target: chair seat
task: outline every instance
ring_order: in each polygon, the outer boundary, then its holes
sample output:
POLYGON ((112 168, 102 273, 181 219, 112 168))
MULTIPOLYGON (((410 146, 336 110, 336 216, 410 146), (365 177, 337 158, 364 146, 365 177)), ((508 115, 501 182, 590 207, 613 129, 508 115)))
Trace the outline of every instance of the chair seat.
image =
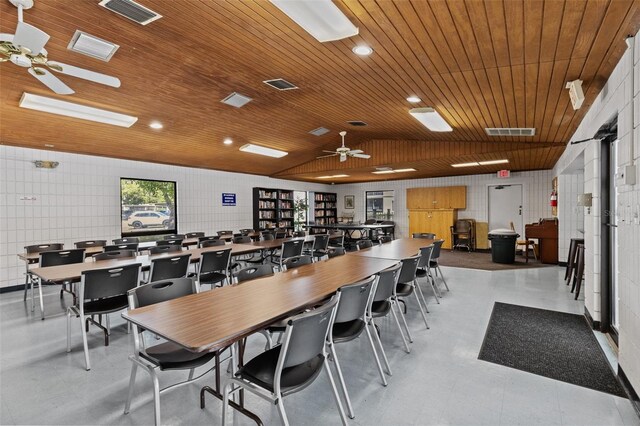
POLYGON ((109 313, 118 311, 124 309, 128 307, 128 303, 127 294, 122 295, 90 301, 84 303, 84 311, 85 315, 90 314, 94 314, 109 313))
POLYGON ((334 323, 332 331, 333 339, 335 343, 347 342, 356 338, 361 334, 365 326, 365 322, 359 319, 354 320, 346 322, 338 323, 334 323))
POLYGON ((396 292, 397 296, 401 297, 405 297, 410 295, 413 293, 414 289, 410 284, 399 283, 396 288, 396 292))
POLYGON ((374 318, 383 317, 389 313, 391 309, 391 303, 387 300, 383 300, 381 301, 376 301, 372 303, 371 310, 372 315, 374 318))
POLYGON ((214 284, 222 281, 227 278, 225 274, 217 272, 209 272, 207 273, 202 273, 200 276, 200 284, 214 284))
POLYGON ((426 269, 420 268, 419 267, 416 271, 416 276, 419 277, 423 277, 427 276, 427 272, 426 269))
MULTIPOLYGON (((281 346, 277 346, 259 355, 252 359, 236 373, 237 377, 247 380, 271 392, 275 391, 274 390, 275 371, 280 353, 281 346)), ((324 358, 321 354, 308 361, 293 367, 286 368, 282 371, 281 382, 281 389, 283 396, 303 389, 315 379, 322 369, 324 358)))
POLYGON ((166 342, 147 348, 146 353, 140 351, 140 356, 146 359, 156 365, 162 370, 183 369, 189 369, 198 367, 210 361, 215 356, 215 352, 205 353, 204 354, 191 352, 171 342, 166 342))
POLYGON ((438 262, 436 261, 431 260, 429 264, 430 264, 430 267, 436 267, 438 266, 438 262))

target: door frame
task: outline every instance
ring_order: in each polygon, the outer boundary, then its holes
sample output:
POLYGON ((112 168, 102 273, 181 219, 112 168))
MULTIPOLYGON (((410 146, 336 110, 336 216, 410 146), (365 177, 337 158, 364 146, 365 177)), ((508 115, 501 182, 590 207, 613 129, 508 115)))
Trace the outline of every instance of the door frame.
MULTIPOLYGON (((522 231, 523 233, 528 220, 526 215, 528 212, 528 197, 524 196, 528 193, 528 182, 519 179, 515 180, 506 179, 504 180, 497 180, 497 182, 492 182, 485 185, 486 188, 485 193, 485 203, 486 207, 485 211, 487 224, 489 225, 489 195, 490 187, 494 186, 505 185, 522 185, 522 209, 523 227, 522 231)), ((522 237, 524 238, 524 234, 522 237)))

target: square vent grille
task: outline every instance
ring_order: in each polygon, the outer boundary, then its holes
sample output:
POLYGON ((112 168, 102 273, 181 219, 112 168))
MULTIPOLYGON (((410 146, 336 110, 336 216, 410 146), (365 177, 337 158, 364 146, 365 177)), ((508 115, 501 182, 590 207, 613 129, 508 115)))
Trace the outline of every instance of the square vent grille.
POLYGON ((311 134, 317 136, 321 136, 329 132, 329 129, 323 127, 319 127, 319 128, 313 130, 309 132, 311 134))
POLYGON ((119 45, 115 44, 78 30, 76 30, 67 48, 75 52, 98 59, 102 60, 106 62, 110 60, 119 47, 119 45))
POLYGON ((298 87, 291 83, 285 80, 280 78, 281 79, 275 79, 263 81, 263 83, 264 83, 272 87, 282 91, 289 90, 298 89, 298 87))
POLYGON ((535 128, 485 128, 486 133, 490 136, 535 136, 535 128))
POLYGON ((239 108, 253 100, 247 96, 234 92, 229 95, 220 102, 234 107, 239 108))
POLYGON ((163 16, 131 0, 101 0, 99 5, 118 14, 136 22, 142 25, 146 25, 162 17, 163 16))

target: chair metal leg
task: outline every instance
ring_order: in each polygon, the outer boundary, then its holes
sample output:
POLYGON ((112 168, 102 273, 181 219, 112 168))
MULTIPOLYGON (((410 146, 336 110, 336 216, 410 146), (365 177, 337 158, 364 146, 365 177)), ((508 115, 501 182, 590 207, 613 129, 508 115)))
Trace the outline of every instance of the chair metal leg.
POLYGON ((407 341, 405 337, 396 313, 393 306, 397 304, 393 301, 392 300, 391 309, 392 315, 402 339, 405 349, 406 353, 410 353, 410 349, 408 345, 407 341))
POLYGON ((339 411, 340 416, 343 426, 345 426, 348 424, 344 410, 338 392, 333 376, 331 372, 327 357, 325 355, 324 362, 324 369, 326 370, 332 389, 333 394, 339 411))
POLYGON ((189 381, 193 379, 195 373, 195 369, 193 368, 189 370, 188 381, 189 379, 189 381))
POLYGON ((149 372, 151 376, 153 384, 154 400, 154 411, 155 425, 160 426, 161 424, 160 404, 159 383, 157 375, 153 368, 149 368, 149 372))
POLYGON ((222 414, 222 425, 225 426, 227 425, 227 410, 229 403, 229 395, 231 390, 232 384, 232 382, 230 382, 225 385, 223 392, 222 414))
POLYGON ((450 291, 443 274, 441 270, 439 265, 437 265, 437 269, 440 273, 440 275, 447 291, 450 291))
POLYGON ((136 375, 138 366, 137 363, 132 361, 132 368, 130 378, 128 393, 127 399, 125 404, 124 413, 124 414, 128 414, 130 412, 130 408, 133 395, 133 390, 134 388, 136 375))
POLYGON ((353 409, 343 376, 333 343, 329 343, 329 347, 330 351, 332 357, 337 371, 339 380, 345 400, 347 404, 347 410, 349 418, 354 419, 355 415, 353 409))
POLYGON ((26 301, 27 299, 28 287, 29 289, 29 284, 31 280, 29 272, 28 262, 25 262, 26 268, 24 289, 24 293, 23 300, 26 301))
MULTIPOLYGON (((377 368, 380 375, 383 386, 387 386, 388 384, 378 356, 372 336, 368 326, 365 323, 365 329, 376 363, 377 368)), ((375 335, 375 331, 374 329, 374 333, 375 335)))
MULTIPOLYGON (((390 376, 392 376, 392 372, 383 346, 382 345, 380 338, 378 333, 374 332, 373 335, 374 339, 377 343, 380 349, 387 373, 390 376)), ((371 320, 371 326, 375 328, 376 326, 371 317, 370 322, 371 320)))
POLYGON ((427 303, 425 298, 424 297, 422 290, 417 280, 414 280, 413 283, 414 287, 422 300, 423 304, 424 302, 424 307, 426 312, 429 313, 429 311, 427 307, 427 303))
POLYGON ((414 294, 420 310, 422 316, 425 323, 427 329, 429 329, 430 328, 427 321, 426 315, 421 303, 419 295, 418 295, 416 290, 414 288, 413 294, 414 294))
POLYGON ((109 314, 105 314, 105 320, 107 332, 107 335, 111 335, 110 324, 110 319, 109 314))
POLYGON ((44 312, 44 306, 42 290, 42 283, 40 279, 39 281, 38 288, 39 294, 39 298, 41 314, 41 320, 43 320, 45 319, 44 312))
MULTIPOLYGON (((414 343, 412 337, 408 328, 408 324, 407 324, 405 315, 399 305, 399 304, 396 303, 398 310, 406 331, 407 332, 407 336, 410 343, 414 343)), ((398 302, 399 301, 396 296, 396 302, 398 302)), ((406 303, 404 305, 406 308, 406 303)))
POLYGON ((287 418, 283 403, 282 395, 276 395, 276 402, 275 404, 278 409, 279 414, 281 418, 282 422, 284 426, 289 426, 288 418, 287 418))
POLYGON ((88 347, 87 332, 84 326, 85 318, 81 317, 81 322, 80 322, 82 334, 84 353, 85 358, 86 370, 88 371, 91 369, 89 357, 88 347))
POLYGON ((68 308, 67 311, 67 347, 66 351, 67 353, 71 352, 71 345, 70 341, 71 335, 71 312, 72 312, 70 308, 68 308))
POLYGON ((430 285, 434 294, 437 304, 440 304, 440 299, 439 301, 440 296, 438 291, 434 283, 435 280, 428 274, 427 273, 426 279, 427 277, 427 281, 430 285))

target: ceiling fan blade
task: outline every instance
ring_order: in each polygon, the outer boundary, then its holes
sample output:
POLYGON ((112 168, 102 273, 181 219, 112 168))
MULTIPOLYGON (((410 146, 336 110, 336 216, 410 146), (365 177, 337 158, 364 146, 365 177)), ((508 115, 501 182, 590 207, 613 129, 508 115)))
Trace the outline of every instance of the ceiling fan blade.
POLYGON ((19 47, 27 47, 33 55, 38 55, 43 49, 50 37, 48 34, 33 26, 24 22, 18 22, 12 43, 19 47))
POLYGON ((345 162, 347 159, 347 155, 345 154, 340 154, 340 162, 345 162))
POLYGON ((336 155, 338 154, 334 151, 323 150, 322 152, 328 153, 332 153, 336 155))
POLYGON ((360 153, 353 154, 353 151, 351 154, 352 157, 365 159, 369 159, 371 156, 367 154, 358 154, 360 153))
POLYGON ((353 154, 359 154, 365 152, 361 150, 351 150, 350 153, 353 154))
POLYGON ((0 33, 0 42, 13 42, 14 35, 12 34, 4 33, 0 33))
POLYGON ((327 155, 316 157, 317 159, 324 158, 333 157, 339 155, 336 153, 332 153, 334 154, 327 155))
POLYGON ((49 71, 43 68, 29 68, 28 72, 53 91, 58 94, 64 95, 76 93, 72 89, 55 76, 49 71))
POLYGON ((122 84, 118 78, 88 70, 59 62, 52 61, 48 61, 46 65, 57 72, 105 85, 118 88, 122 84))

